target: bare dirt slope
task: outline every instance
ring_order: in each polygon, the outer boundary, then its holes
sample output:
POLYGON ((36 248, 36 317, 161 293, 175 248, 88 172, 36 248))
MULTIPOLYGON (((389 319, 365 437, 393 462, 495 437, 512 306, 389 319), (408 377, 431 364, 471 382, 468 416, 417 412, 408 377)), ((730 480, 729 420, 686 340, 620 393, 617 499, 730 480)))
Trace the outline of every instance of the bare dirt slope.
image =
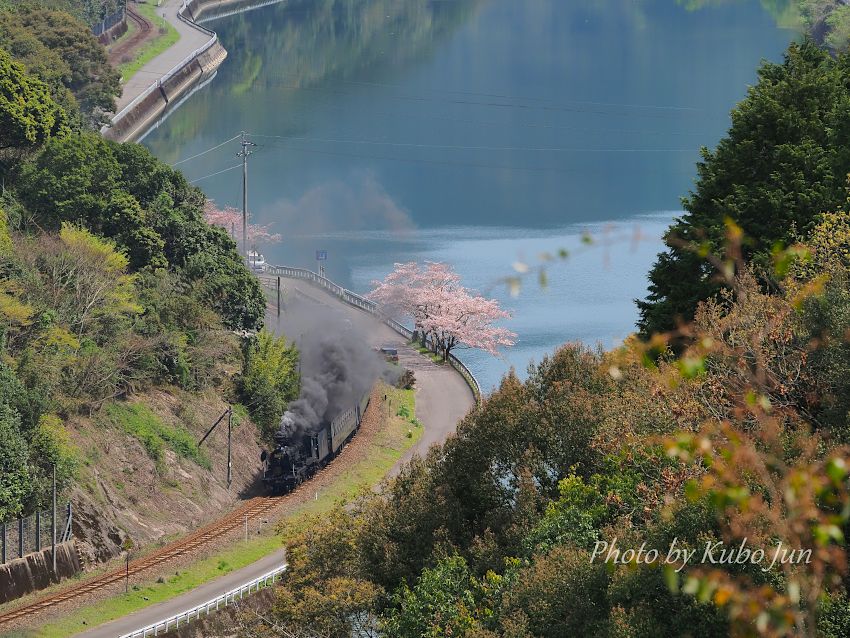
MULTIPOLYGON (((233 481, 229 490, 226 483, 227 423, 223 421, 200 449, 211 465, 208 469, 180 456, 165 445, 162 461, 158 463, 151 457, 140 439, 115 426, 103 410, 92 417, 75 417, 67 423, 72 440, 84 459, 72 497, 75 513, 75 535, 84 560, 90 564, 105 560, 121 552, 123 545, 146 546, 189 531, 233 508, 236 503, 255 493, 261 467, 259 457, 262 448, 256 427, 247 419, 234 428, 232 447, 233 465, 233 481)), ((228 405, 212 390, 199 396, 174 389, 153 391, 132 397, 128 403, 144 405, 166 425, 183 426, 197 442, 228 405)))

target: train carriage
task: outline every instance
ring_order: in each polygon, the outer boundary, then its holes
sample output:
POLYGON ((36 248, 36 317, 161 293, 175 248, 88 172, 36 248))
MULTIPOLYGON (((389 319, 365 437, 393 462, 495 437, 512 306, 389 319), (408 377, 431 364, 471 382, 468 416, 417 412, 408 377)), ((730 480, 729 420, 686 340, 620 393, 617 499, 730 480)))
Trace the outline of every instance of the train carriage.
POLYGON ((305 438, 298 444, 283 430, 275 436, 275 449, 270 453, 263 451, 260 459, 264 463, 263 482, 272 493, 288 492, 304 481, 308 479, 340 452, 344 445, 352 438, 359 428, 371 395, 367 392, 357 404, 336 417, 331 423, 323 426, 317 431, 305 438))

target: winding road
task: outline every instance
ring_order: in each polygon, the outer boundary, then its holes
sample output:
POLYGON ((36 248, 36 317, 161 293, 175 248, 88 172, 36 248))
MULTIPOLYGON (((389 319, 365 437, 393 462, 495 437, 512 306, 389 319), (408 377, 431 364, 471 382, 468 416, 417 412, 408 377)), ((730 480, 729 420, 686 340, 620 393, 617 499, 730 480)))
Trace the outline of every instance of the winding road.
MULTIPOLYGON (((400 364, 415 371, 416 417, 423 423, 424 435, 393 468, 391 475, 396 474, 404 463, 415 455, 424 456, 432 445, 442 443, 455 429, 457 424, 474 405, 473 394, 463 378, 451 367, 437 364, 407 344, 404 338, 370 314, 348 305, 336 298, 302 281, 282 278, 288 304, 308 304, 316 307, 319 311, 336 313, 352 324, 360 335, 364 335, 371 346, 393 345, 398 349, 400 364)), ((168 601, 150 606, 116 620, 78 634, 78 638, 114 638, 147 626, 205 602, 261 575, 284 562, 284 554, 280 551, 168 601)), ((290 335, 287 312, 277 317, 276 309, 270 308, 266 320, 267 327, 277 333, 290 335)))
MULTIPOLYGON (((432 445, 440 444, 454 431, 458 423, 474 405, 474 396, 461 375, 448 365, 439 365, 410 346, 403 337, 370 314, 349 305, 301 280, 282 278, 281 281, 287 292, 288 304, 306 300, 326 307, 330 311, 341 314, 355 325, 360 333, 366 336, 372 346, 393 346, 398 349, 400 366, 413 369, 415 375, 416 417, 424 426, 423 436, 402 458, 390 473, 395 476, 401 466, 415 455, 424 456, 432 445)), ((279 334, 287 334, 287 316, 285 311, 279 319, 273 310, 267 318, 267 327, 279 334)))
POLYGON ((177 17, 177 11, 182 5, 182 0, 163 0, 162 5, 156 9, 157 14, 163 16, 177 31, 180 37, 178 41, 163 52, 151 60, 140 69, 123 85, 121 97, 117 101, 117 111, 119 111, 147 89, 155 82, 197 49, 204 45, 210 38, 209 34, 177 17))

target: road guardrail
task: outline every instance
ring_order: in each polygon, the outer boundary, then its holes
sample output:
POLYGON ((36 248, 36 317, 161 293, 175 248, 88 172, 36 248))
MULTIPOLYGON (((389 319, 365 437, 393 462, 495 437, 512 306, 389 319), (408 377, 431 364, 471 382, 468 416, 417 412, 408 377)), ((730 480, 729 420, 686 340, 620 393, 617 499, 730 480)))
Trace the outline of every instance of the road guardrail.
MULTIPOLYGON (((387 317, 381 313, 378 304, 342 287, 327 278, 307 269, 282 266, 270 266, 266 272, 282 277, 306 281, 336 296, 346 303, 361 309, 380 318, 387 325, 408 340, 413 339, 413 331, 391 317, 387 317)), ((460 373, 470 388, 475 398, 476 403, 480 403, 482 397, 479 383, 471 371, 455 355, 450 354, 448 358, 449 364, 460 373)))
POLYGON ((238 600, 242 600, 244 596, 258 591, 273 584, 286 571, 286 564, 253 580, 197 606, 170 617, 129 633, 120 636, 120 638, 145 638, 166 633, 199 618, 203 615, 207 616, 224 606, 232 604, 238 600))

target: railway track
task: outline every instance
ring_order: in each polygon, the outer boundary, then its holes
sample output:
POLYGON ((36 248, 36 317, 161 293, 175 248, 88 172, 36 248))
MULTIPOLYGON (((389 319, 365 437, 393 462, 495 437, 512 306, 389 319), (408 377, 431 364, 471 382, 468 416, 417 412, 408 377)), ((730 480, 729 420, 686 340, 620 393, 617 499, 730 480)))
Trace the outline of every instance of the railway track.
POLYGON ((136 30, 127 38, 120 40, 108 49, 108 58, 113 67, 122 63, 124 57, 131 53, 139 47, 146 41, 153 36, 153 24, 143 16, 139 14, 128 4, 125 15, 128 20, 135 24, 136 30))
POLYGON ((72 600, 86 596, 123 580, 128 574, 132 576, 152 570, 171 560, 198 549, 227 534, 241 528, 246 518, 251 521, 281 505, 288 500, 296 500, 316 482, 336 467, 339 462, 349 453, 349 445, 345 445, 341 450, 336 459, 319 470, 312 478, 286 494, 278 496, 260 496, 252 498, 220 519, 208 524, 185 536, 154 551, 150 554, 130 562, 128 567, 121 567, 92 578, 67 589, 5 612, 0 612, 0 631, 5 626, 27 617, 32 616, 72 600))
MULTIPOLYGON (((268 497, 256 497, 248 501, 222 518, 199 529, 192 533, 157 550, 146 556, 129 563, 129 575, 135 575, 148 571, 184 554, 191 552, 241 527, 244 523, 246 515, 250 521, 275 508, 288 498, 295 495, 305 487, 301 487, 287 495, 268 497)), ((127 576, 127 568, 122 567, 81 583, 74 587, 0 614, 0 627, 74 599, 87 595, 121 581, 127 576)), ((327 468, 323 468, 317 475, 321 475, 327 468)))

